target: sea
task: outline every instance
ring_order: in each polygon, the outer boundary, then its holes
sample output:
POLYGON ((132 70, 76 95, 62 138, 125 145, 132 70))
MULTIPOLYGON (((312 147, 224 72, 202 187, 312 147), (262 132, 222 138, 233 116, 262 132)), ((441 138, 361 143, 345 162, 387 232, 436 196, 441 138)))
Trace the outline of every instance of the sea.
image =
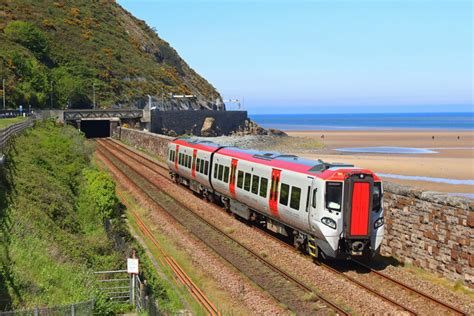
POLYGON ((442 129, 465 130, 474 130, 474 112, 459 112, 455 113, 355 113, 331 114, 249 114, 250 118, 260 125, 265 128, 272 128, 289 131, 293 130, 365 130, 372 129, 376 130, 399 129, 442 129))

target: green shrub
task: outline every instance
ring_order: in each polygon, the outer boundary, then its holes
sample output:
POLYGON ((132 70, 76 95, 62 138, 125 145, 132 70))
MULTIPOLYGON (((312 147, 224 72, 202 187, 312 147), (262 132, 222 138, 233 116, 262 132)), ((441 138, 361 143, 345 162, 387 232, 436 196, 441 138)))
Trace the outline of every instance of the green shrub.
POLYGON ((48 56, 49 52, 49 43, 47 38, 45 34, 37 27, 33 24, 28 22, 20 21, 12 21, 5 27, 4 31, 9 39, 22 45, 32 51, 35 56, 39 59, 44 59, 48 56))

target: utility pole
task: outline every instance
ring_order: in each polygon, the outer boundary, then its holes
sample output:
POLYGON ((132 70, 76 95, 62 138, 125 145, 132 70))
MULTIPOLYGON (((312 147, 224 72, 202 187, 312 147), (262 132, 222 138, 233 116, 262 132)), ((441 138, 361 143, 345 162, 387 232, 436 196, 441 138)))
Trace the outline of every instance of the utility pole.
POLYGON ((50 97, 51 109, 53 109, 53 82, 51 79, 50 84, 50 97))
POLYGON ((96 109, 96 105, 95 92, 95 83, 93 83, 92 87, 93 85, 93 107, 94 111, 96 109))
POLYGON ((6 107, 6 100, 5 95, 6 97, 5 83, 5 79, 2 80, 3 88, 3 108, 5 111, 6 107))

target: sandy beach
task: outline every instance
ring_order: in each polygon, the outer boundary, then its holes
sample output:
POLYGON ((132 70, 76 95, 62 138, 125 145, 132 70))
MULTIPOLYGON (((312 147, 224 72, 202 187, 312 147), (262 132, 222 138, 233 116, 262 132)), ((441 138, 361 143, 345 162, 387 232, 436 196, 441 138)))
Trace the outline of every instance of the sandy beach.
MULTIPOLYGON (((384 130, 362 131, 286 131, 291 136, 305 137, 317 139, 324 145, 323 149, 310 152, 306 151, 297 153, 302 156, 315 159, 322 159, 327 161, 351 163, 359 167, 368 168, 378 173, 393 174, 409 176, 421 176, 465 180, 474 180, 474 131, 436 130, 384 130), (405 147, 418 148, 427 148, 437 152, 430 154, 397 154, 363 153, 347 153, 335 151, 336 148, 371 147, 378 147, 381 146, 405 147)), ((403 180, 391 178, 385 178, 389 181, 435 191, 456 193, 467 193, 474 194, 474 186, 423 181, 403 180)))

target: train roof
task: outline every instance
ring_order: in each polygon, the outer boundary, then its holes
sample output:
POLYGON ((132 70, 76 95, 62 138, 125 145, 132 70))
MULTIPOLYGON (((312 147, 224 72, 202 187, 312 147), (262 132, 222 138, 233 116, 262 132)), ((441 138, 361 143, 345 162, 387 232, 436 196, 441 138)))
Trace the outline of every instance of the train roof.
MULTIPOLYGON (((358 169, 364 172, 369 172, 373 174, 370 170, 360 169, 351 164, 341 163, 334 163, 326 162, 320 159, 316 160, 313 160, 289 154, 284 154, 277 152, 269 152, 246 149, 230 146, 220 145, 210 141, 191 138, 179 138, 174 141, 178 144, 184 142, 199 149, 211 151, 215 151, 219 149, 218 153, 255 162, 257 162, 277 168, 281 168, 295 171, 317 176, 321 178, 332 178, 336 170, 345 169, 347 173, 349 169, 358 169)), ((374 179, 379 179, 375 175, 374 179)))

